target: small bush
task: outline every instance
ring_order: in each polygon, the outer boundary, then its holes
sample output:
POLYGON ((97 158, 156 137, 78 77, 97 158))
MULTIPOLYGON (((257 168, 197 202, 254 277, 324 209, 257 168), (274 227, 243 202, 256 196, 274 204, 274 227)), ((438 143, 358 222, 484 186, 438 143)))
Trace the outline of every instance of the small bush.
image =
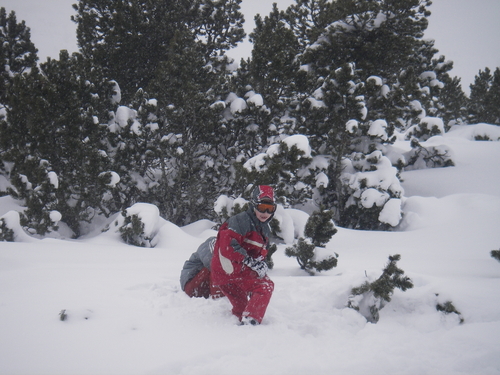
POLYGON ((364 316, 369 322, 376 323, 379 319, 379 311, 390 301, 395 288, 397 288, 403 291, 413 288, 413 284, 410 278, 404 275, 404 271, 397 267, 396 263, 401 259, 400 254, 389 256, 389 261, 384 269, 382 274, 376 281, 369 283, 368 281, 358 287, 353 288, 348 300, 347 307, 354 309, 364 316))
POLYGON ((300 268, 306 271, 311 275, 315 274, 314 270, 319 272, 331 269, 337 266, 338 258, 337 260, 338 255, 334 256, 330 256, 326 258, 319 261, 314 260, 315 254, 316 246, 308 241, 302 237, 300 237, 297 242, 291 247, 285 248, 285 255, 289 257, 296 257, 300 268))
POLYGON ((332 220, 333 212, 320 210, 312 214, 306 222, 304 234, 307 238, 300 237, 294 245, 285 249, 285 254, 289 257, 296 257, 300 268, 314 276, 314 270, 319 272, 329 270, 337 266, 338 258, 338 254, 318 260, 316 254, 316 247, 323 247, 329 242, 331 238, 337 231, 332 220))
POLYGON ((464 319, 462 315, 455 307, 451 301, 446 301, 444 304, 438 303, 436 305, 436 310, 442 312, 446 314, 450 314, 452 313, 457 314, 458 318, 459 318, 460 324, 464 323, 464 319))
POLYGON ((137 214, 128 215, 126 211, 122 211, 122 216, 124 217, 124 221, 119 230, 122 240, 126 243, 134 246, 145 247, 152 247, 152 238, 147 237, 144 231, 145 225, 137 214))
POLYGON ((0 218, 0 241, 14 242, 14 231, 10 228, 8 227, 6 222, 4 218, 0 218))

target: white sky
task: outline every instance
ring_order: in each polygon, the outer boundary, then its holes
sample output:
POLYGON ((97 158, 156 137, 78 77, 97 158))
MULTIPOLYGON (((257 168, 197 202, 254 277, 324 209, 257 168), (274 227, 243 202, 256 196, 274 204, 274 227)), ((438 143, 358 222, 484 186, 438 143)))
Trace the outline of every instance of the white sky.
MULTIPOLYGON (((500 14, 500 0, 434 0, 430 9, 432 13, 426 34, 426 38, 434 39, 436 48, 449 60, 454 61, 454 68, 450 75, 461 77, 464 91, 468 94, 470 85, 479 71, 488 66, 493 72, 496 67, 500 67, 500 23, 497 18, 500 14)), ((41 62, 45 61, 47 56, 58 58, 60 49, 66 49, 70 52, 77 51, 75 25, 69 18, 74 12, 72 5, 77 0, 2 0, 0 6, 6 8, 8 12, 15 10, 19 22, 24 19, 31 30, 32 40, 39 51, 39 57, 41 62)), ((268 15, 272 7, 272 3, 276 2, 281 10, 286 9, 295 0, 242 0, 242 11, 245 15, 246 23, 245 29, 248 34, 254 28, 253 17, 258 12, 263 16, 268 15)), ((249 55, 251 47, 248 43, 244 43, 235 51, 230 54, 238 60, 249 55)))

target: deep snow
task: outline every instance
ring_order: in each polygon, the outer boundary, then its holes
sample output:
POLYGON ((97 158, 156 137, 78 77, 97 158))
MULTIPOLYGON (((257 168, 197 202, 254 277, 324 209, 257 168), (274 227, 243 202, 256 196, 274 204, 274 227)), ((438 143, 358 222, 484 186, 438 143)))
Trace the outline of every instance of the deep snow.
MULTIPOLYGON (((500 249, 500 142, 473 142, 473 133, 486 126, 487 131, 498 134, 500 127, 477 125, 454 128, 444 136, 431 138, 426 144, 446 144, 454 151, 456 166, 443 169, 409 171, 402 174, 406 197, 403 203, 404 217, 400 230, 393 232, 354 231, 341 228, 327 246, 327 251, 339 253, 338 267, 313 277, 300 270, 295 259, 285 257, 283 244, 274 256, 275 268, 268 273, 275 283, 275 290, 262 326, 237 326, 227 300, 190 299, 180 290, 179 277, 183 263, 204 239, 214 234, 209 221, 199 221, 181 229, 163 220, 156 248, 137 248, 123 244, 116 233, 109 231, 77 240, 23 238, 24 242, 0 243, 0 374, 201 374, 308 374, 500 374, 500 263, 490 256, 490 250, 500 249), (415 287, 405 292, 396 290, 390 303, 382 310, 378 324, 368 323, 359 313, 345 307, 351 288, 379 276, 389 255, 402 254, 398 265, 414 281, 415 287), (466 321, 461 325, 456 314, 445 315, 435 309, 436 302, 452 301, 466 321), (68 320, 60 321, 59 314, 65 308, 68 320)), ((17 206, 9 197, 0 199, 0 217, 17 206)), ((396 146, 407 147, 400 140, 396 146)))

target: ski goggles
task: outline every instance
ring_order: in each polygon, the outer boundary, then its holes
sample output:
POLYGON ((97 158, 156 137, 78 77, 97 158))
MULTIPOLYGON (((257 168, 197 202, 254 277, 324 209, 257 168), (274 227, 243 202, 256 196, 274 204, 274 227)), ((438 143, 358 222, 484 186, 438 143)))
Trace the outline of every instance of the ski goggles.
POLYGON ((261 213, 265 213, 272 214, 274 213, 276 209, 276 205, 271 203, 260 203, 255 206, 256 210, 260 212, 261 213))

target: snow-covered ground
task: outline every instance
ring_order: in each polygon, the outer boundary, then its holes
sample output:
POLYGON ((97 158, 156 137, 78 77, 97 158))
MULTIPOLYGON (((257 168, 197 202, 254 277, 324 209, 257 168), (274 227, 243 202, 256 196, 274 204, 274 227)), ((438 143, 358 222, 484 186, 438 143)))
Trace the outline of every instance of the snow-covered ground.
MULTIPOLYGON (((184 228, 163 221, 156 248, 137 248, 123 244, 116 233, 109 232, 78 240, 24 238, 24 242, 0 243, 0 374, 177 374, 181 375, 288 374, 318 375, 323 374, 500 374, 500 263, 490 256, 490 251, 500 249, 500 142, 472 141, 474 132, 483 127, 498 136, 500 127, 478 125, 455 128, 444 136, 431 138, 426 144, 446 144, 454 151, 456 166, 451 168, 403 172, 405 194, 404 219, 400 230, 395 232, 354 231, 340 228, 326 249, 339 254, 338 267, 313 277, 300 270, 295 259, 285 257, 283 244, 274 256, 275 268, 269 273, 275 284, 275 290, 262 326, 237 326, 227 300, 190 299, 179 289, 179 274, 184 262, 203 240, 214 233, 208 221, 197 222, 184 228), (378 324, 369 323, 356 311, 345 307, 351 288, 379 277, 389 255, 402 254, 398 264, 413 281, 415 287, 405 292, 396 290, 390 303, 382 310, 378 324), (434 306, 451 300, 465 321, 460 325, 458 315, 438 312, 434 306), (64 308, 68 318, 61 322, 59 314, 64 308)), ((9 197, 0 199, 0 217, 17 206, 9 197)))

